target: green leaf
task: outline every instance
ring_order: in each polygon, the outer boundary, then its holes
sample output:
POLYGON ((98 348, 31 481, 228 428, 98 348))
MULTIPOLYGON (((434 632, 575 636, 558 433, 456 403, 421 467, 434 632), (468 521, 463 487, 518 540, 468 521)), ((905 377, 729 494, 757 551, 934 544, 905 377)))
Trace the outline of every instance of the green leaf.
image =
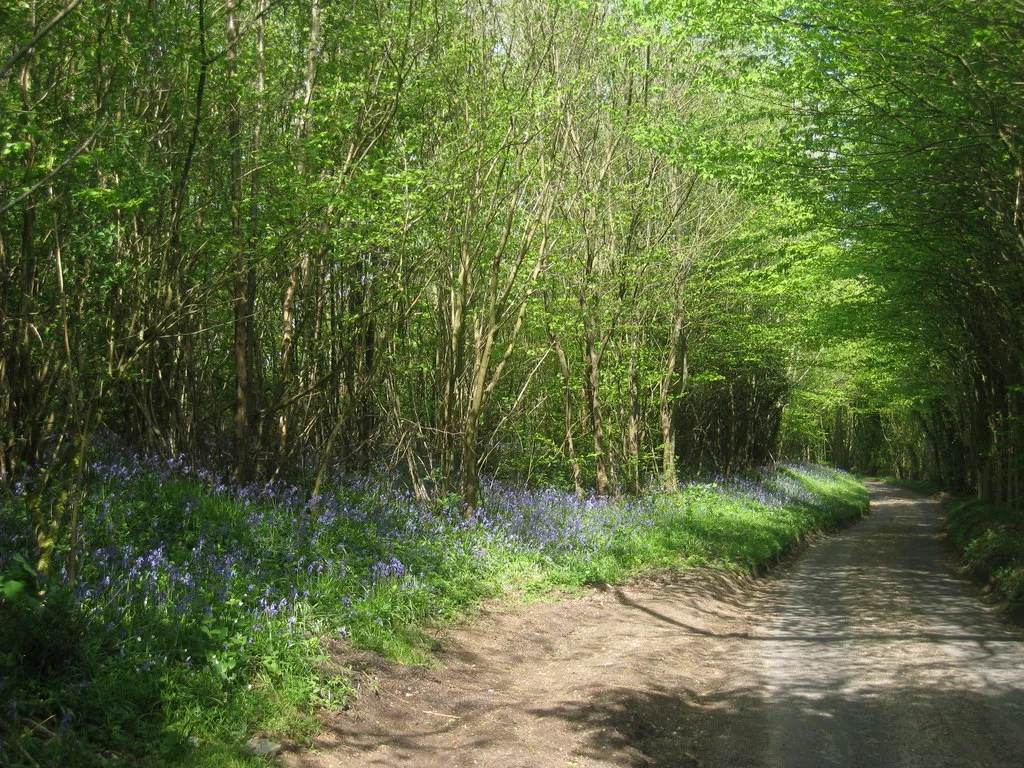
POLYGON ((25 594, 26 584, 22 581, 11 579, 3 582, 3 592, 5 597, 12 602, 18 601, 24 598, 25 594))

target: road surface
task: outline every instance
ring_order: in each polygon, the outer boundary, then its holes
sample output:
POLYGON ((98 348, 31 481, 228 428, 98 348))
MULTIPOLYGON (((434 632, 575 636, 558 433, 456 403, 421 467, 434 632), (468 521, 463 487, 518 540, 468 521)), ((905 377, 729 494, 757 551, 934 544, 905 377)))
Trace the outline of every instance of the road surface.
POLYGON ((765 580, 691 573, 642 581, 559 602, 513 606, 490 604, 475 621, 445 633, 435 668, 404 668, 340 648, 338 662, 358 671, 362 693, 352 710, 326 716, 324 732, 311 749, 292 744, 284 760, 294 767, 403 766, 422 768, 676 767, 681 768, 856 768, 1024 768, 1024 647, 1019 634, 1000 624, 965 580, 954 573, 951 555, 940 534, 940 504, 912 492, 871 483, 872 515, 812 548, 765 580))
POLYGON ((1024 647, 1019 636, 999 623, 960 577, 954 576, 950 554, 938 530, 941 523, 939 504, 915 493, 871 483, 872 517, 804 554, 779 583, 766 611, 768 620, 744 654, 744 663, 758 674, 748 714, 763 723, 754 752, 746 745, 720 741, 707 764, 798 768, 898 766, 902 768, 1024 767, 1024 647))

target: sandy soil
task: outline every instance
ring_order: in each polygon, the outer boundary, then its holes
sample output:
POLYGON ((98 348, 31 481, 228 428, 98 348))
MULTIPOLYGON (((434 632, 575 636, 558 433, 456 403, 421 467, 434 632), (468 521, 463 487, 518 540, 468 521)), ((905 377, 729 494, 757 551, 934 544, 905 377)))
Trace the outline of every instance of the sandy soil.
POLYGON ((608 766, 750 767, 855 766, 1024 766, 1024 642, 996 619, 952 568, 951 558, 938 533, 939 505, 910 492, 872 485, 872 517, 818 545, 765 580, 699 573, 644 580, 558 602, 515 606, 489 604, 472 623, 445 632, 434 668, 402 667, 339 648, 339 661, 358 669, 361 695, 351 710, 326 715, 323 733, 311 749, 291 748, 282 759, 293 768, 339 768, 343 766, 489 767, 608 766))

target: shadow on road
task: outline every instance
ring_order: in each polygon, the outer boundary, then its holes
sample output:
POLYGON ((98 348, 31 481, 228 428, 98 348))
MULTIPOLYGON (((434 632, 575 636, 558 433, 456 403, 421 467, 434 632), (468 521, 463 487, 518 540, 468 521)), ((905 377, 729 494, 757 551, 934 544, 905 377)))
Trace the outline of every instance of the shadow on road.
POLYGON ((661 688, 641 691, 619 688, 593 689, 585 702, 567 702, 531 711, 537 716, 560 718, 587 732, 586 747, 580 755, 607 765, 694 768, 808 768, 822 766, 877 768, 1007 768, 1024 764, 1024 751, 1019 732, 1024 703, 1021 691, 978 692, 934 689, 929 687, 892 687, 872 691, 840 692, 826 687, 803 686, 798 694, 778 693, 766 699, 754 688, 727 690, 698 700, 693 694, 661 688), (802 753, 800 744, 774 744, 760 717, 764 708, 784 709, 803 738, 816 742, 813 754, 802 753), (987 735, 973 730, 978 710, 997 713, 1008 731, 987 735), (774 761, 770 754, 781 751, 790 754, 785 762, 774 761), (902 727, 909 718, 917 725, 912 732, 902 727), (891 721, 891 726, 878 731, 877 723, 891 721), (893 722, 893 712, 903 713, 893 722))
POLYGON ((951 573, 949 555, 940 538, 938 505, 913 494, 876 486, 872 517, 811 549, 775 578, 754 583, 733 577, 668 577, 621 588, 608 588, 599 597, 560 605, 539 606, 474 630, 449 650, 444 671, 393 670, 375 702, 363 702, 361 717, 336 719, 331 740, 337 750, 329 760, 303 759, 302 766, 416 766, 420 768, 551 768, 604 766, 686 768, 1015 768, 1024 765, 1024 649, 1017 632, 996 622, 970 587, 951 573))
POLYGON ((814 549, 780 583, 771 611, 774 617, 751 635, 693 624, 618 591, 617 601, 637 613, 637 621, 653 621, 696 638, 725 640, 740 659, 728 685, 699 698, 686 690, 662 687, 637 690, 621 686, 591 688, 585 701, 568 701, 535 711, 539 716, 563 718, 588 732, 589 757, 606 761, 618 753, 618 764, 676 766, 704 765, 708 768, 844 766, 930 768, 945 766, 1024 767, 1024 650, 1018 632, 995 622, 967 583, 951 574, 949 555, 938 531, 942 520, 938 505, 910 492, 879 486, 873 488, 875 517, 814 549))

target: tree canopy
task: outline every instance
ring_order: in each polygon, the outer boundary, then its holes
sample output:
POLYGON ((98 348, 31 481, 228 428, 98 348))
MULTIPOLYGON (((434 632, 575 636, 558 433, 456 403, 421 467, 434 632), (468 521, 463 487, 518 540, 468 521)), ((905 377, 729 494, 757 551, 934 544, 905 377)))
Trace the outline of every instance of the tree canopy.
POLYGON ((472 508, 483 474, 618 493, 658 480, 672 487, 681 471, 737 472, 788 455, 824 459, 865 471, 925 475, 995 500, 1019 504, 1022 445, 1024 238, 1024 7, 994 0, 944 2, 664 2, 364 0, 341 5, 317 0, 179 0, 101 4, 28 0, 0 4, 0 474, 9 482, 42 465, 54 483, 81 481, 89 442, 108 433, 153 452, 228 468, 239 481, 308 472, 315 489, 328 471, 385 469, 425 497, 456 493, 472 508))

